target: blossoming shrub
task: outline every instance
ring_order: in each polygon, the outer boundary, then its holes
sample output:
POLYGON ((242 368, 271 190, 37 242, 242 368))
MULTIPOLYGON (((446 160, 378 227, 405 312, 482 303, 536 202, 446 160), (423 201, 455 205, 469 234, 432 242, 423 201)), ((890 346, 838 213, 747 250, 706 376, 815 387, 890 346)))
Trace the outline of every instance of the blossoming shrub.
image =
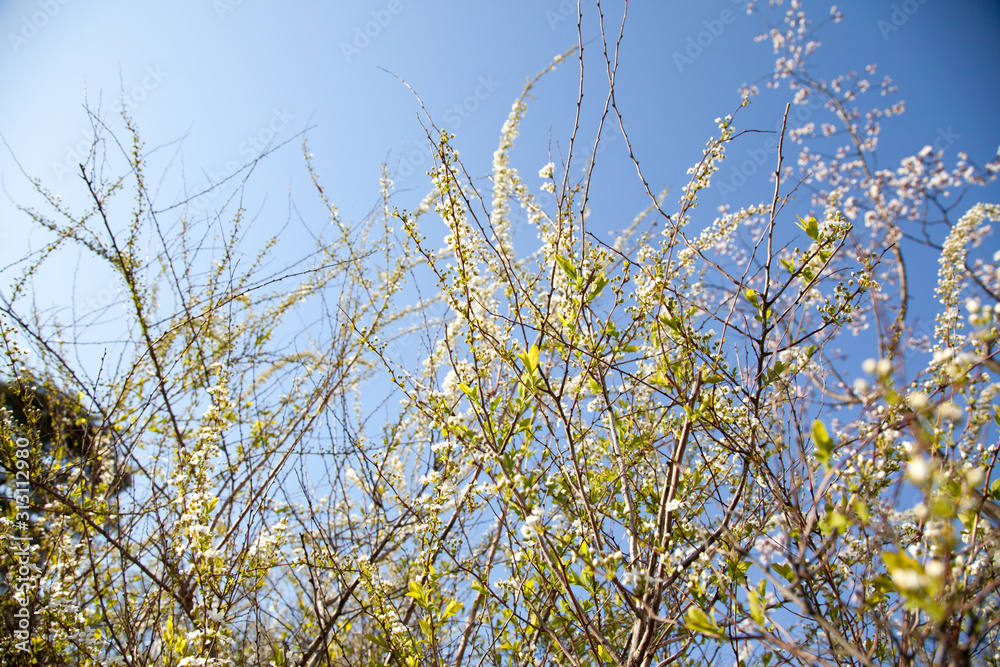
MULTIPOLYGON (((950 206, 965 190, 994 180, 1000 159, 978 166, 964 153, 951 171, 932 147, 902 161, 897 170, 873 167, 882 118, 902 112, 902 103, 862 111, 858 105, 873 85, 855 73, 826 82, 809 74, 808 56, 819 47, 799 2, 793 1, 767 33, 777 57, 767 88, 791 90, 778 135, 773 189, 707 216, 698 203, 708 200, 756 87, 747 87, 740 109, 722 119, 676 201, 652 189, 636 160, 635 167, 649 198, 645 208, 612 244, 591 233, 606 226, 587 214, 593 162, 578 183, 574 150, 537 171, 544 197, 516 170, 513 152, 536 76, 510 110, 494 159, 489 199, 466 173, 449 135, 428 122, 435 157, 429 194, 414 211, 396 208, 389 172, 373 219, 355 227, 343 221, 313 174, 328 220, 305 270, 267 274, 267 252, 238 263, 243 209, 224 227, 182 216, 173 235, 165 233, 145 190, 141 142, 125 155, 136 200, 131 224, 116 226, 110 205, 124 185, 90 163, 81 170, 91 208, 74 215, 39 185, 39 193, 59 218, 28 212, 57 235, 46 257, 75 242, 121 282, 129 314, 121 364, 89 379, 65 352, 73 340, 20 304, 41 262, 27 265, 4 304, 3 338, 10 370, 25 364, 18 340, 29 339, 44 369, 102 413, 129 459, 130 489, 95 506, 57 497, 40 514, 39 576, 29 595, 33 646, 55 645, 68 664, 201 665, 639 665, 732 663, 988 664, 998 652, 998 412, 995 352, 1000 314, 1000 258, 982 250, 1000 211, 996 204, 950 206), (941 251, 935 294, 915 290, 907 253, 922 242, 941 251), (371 409, 374 377, 394 382, 393 403, 371 409), (817 99, 816 122, 794 125, 794 107, 817 99), (534 243, 515 233, 518 215, 536 232, 534 243), (294 322, 302 313, 315 323, 303 339, 294 322), (221 230, 220 249, 198 240, 221 230), (916 328, 933 313, 934 328, 916 328)), ((617 40, 604 39, 606 120, 624 126, 613 91, 617 40)), ((573 49, 539 75, 582 56, 573 49)), ((2 655, 26 659, 9 640, 2 655)))
MULTIPOLYGON (((442 334, 418 375, 391 369, 439 447, 426 503, 437 523, 442 506, 476 530, 466 552, 447 549, 451 577, 475 591, 467 621, 451 630, 460 647, 477 641, 491 663, 644 665, 681 658, 698 665, 735 657, 744 662, 837 660, 852 663, 992 659, 997 649, 997 418, 994 349, 997 319, 980 302, 1000 297, 996 258, 971 256, 998 217, 997 205, 976 205, 952 224, 949 209, 938 204, 948 226, 943 242, 936 304, 909 288, 903 236, 930 234, 927 203, 996 178, 1000 159, 977 168, 964 153, 951 173, 930 147, 903 161, 899 171, 871 168, 882 117, 902 112, 901 103, 863 113, 853 104, 871 85, 854 74, 828 82, 810 77, 805 59, 817 46, 798 2, 768 34, 779 57, 770 87, 790 84, 796 105, 817 97, 831 117, 821 134, 840 142, 828 155, 808 150, 818 125, 782 126, 774 193, 698 226, 694 210, 736 135, 733 116, 724 118, 673 211, 657 196, 629 232, 611 246, 589 233, 585 199, 589 181, 570 183, 571 154, 559 174, 551 162, 539 170, 543 190, 557 195, 553 207, 543 207, 510 164, 510 151, 525 113, 526 94, 512 106, 494 161, 492 209, 478 199, 444 133, 439 138, 433 192, 427 202, 448 226, 444 252, 430 245, 409 212, 397 214, 434 275, 451 310, 442 334), (514 257, 507 218, 515 201, 538 232, 537 251, 514 257), (791 208, 793 173, 780 159, 795 146, 815 210, 796 217, 791 208), (933 336, 913 331, 914 309, 939 311, 933 336), (869 362, 841 351, 855 338, 872 341, 869 362), (965 334, 959 308, 968 296, 973 331, 965 334), (660 219, 661 233, 643 222, 648 215, 660 219)), ((447 652, 422 653, 421 659, 453 660, 447 652)))

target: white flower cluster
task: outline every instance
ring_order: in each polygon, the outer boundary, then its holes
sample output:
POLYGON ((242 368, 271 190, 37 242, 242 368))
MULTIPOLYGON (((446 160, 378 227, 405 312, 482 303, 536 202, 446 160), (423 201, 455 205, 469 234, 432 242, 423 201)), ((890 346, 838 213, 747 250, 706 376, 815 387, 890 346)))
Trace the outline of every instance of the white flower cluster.
POLYGON ((252 560, 255 566, 263 567, 272 565, 274 555, 285 543, 285 534, 287 530, 287 519, 282 518, 279 522, 272 526, 262 530, 247 551, 248 558, 252 560))
MULTIPOLYGON (((703 158, 697 165, 688 169, 687 173, 693 176, 691 181, 684 186, 681 204, 682 210, 686 211, 697 206, 697 193, 701 190, 709 187, 712 175, 719 170, 719 165, 725 157, 725 145, 733 136, 732 115, 724 118, 715 118, 721 132, 719 139, 710 138, 707 143, 707 147, 703 152, 703 158)), ((666 237, 673 234, 669 226, 661 233, 666 237)), ((676 222, 679 226, 683 221, 683 216, 676 222)))
POLYGON ((550 193, 555 194, 555 184, 553 180, 554 174, 554 164, 551 161, 539 170, 539 177, 545 180, 540 189, 550 193))
POLYGON ((536 506, 532 510, 530 514, 525 517, 524 523, 519 530, 523 538, 530 539, 539 533, 540 529, 539 524, 544 515, 544 511, 540 506, 536 506))
POLYGON ((497 239, 502 243, 510 243, 509 235, 510 225, 510 199, 513 194, 523 200, 527 198, 527 193, 517 174, 517 170, 510 165, 510 151, 519 132, 520 123, 527 109, 527 105, 523 96, 515 101, 501 131, 500 144, 493 156, 493 182, 494 188, 490 224, 497 239))

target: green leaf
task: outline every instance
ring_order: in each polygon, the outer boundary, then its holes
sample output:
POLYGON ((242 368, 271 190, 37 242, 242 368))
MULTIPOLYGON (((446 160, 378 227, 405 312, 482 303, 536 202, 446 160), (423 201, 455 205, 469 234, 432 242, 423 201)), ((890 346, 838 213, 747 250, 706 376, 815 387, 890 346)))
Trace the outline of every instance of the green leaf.
POLYGON ((717 624, 706 613, 696 606, 690 606, 685 615, 685 625, 691 630, 720 639, 724 637, 721 630, 717 624))
POLYGON ((923 567, 915 560, 904 552, 884 552, 882 555, 883 560, 890 571, 901 569, 912 570, 923 573, 923 567))
POLYGON ((784 564, 772 564, 771 569, 779 574, 790 583, 793 583, 796 577, 793 569, 790 565, 784 564))
POLYGON ((608 283, 604 273, 602 271, 594 280, 593 287, 587 298, 587 301, 593 301, 601 292, 608 283))
POLYGON ((666 326, 676 333, 681 333, 681 320, 678 318, 672 317, 668 315, 660 315, 658 319, 660 323, 666 326))
POLYGON ((874 593, 866 598, 866 603, 872 605, 876 605, 888 599, 887 593, 898 590, 889 576, 883 573, 869 582, 874 593))
POLYGON ((815 217, 810 217, 808 220, 798 217, 798 226, 806 232, 807 236, 814 240, 818 240, 818 223, 815 217))
POLYGON ((828 533, 832 530, 835 530, 839 533, 843 533, 849 524, 849 522, 846 516, 840 512, 836 511, 832 511, 823 522, 829 530, 824 531, 828 533))
POLYGON ((559 264, 565 273, 571 280, 576 281, 578 277, 576 269, 570 260, 560 255, 556 255, 556 260, 559 264))
POLYGON ((816 457, 826 468, 830 467, 831 456, 833 451, 834 443, 832 439, 829 435, 825 426, 819 419, 814 421, 812 429, 812 438, 815 444, 815 449, 816 457))
POLYGON ((406 596, 414 598, 418 602, 426 604, 425 593, 421 584, 415 581, 410 581, 408 585, 408 591, 406 596))
POLYGON ((785 369, 786 365, 782 361, 777 361, 774 367, 766 370, 766 383, 770 384, 777 380, 785 369))
POLYGON ((852 506, 856 514, 863 524, 867 524, 870 518, 870 514, 866 503, 860 500, 855 500, 852 506))
POLYGON ((457 600, 452 600, 447 606, 442 614, 442 620, 446 620, 457 614, 457 613, 463 609, 463 603, 457 600))
POLYGON ((759 308, 758 297, 756 291, 750 288, 746 288, 744 291, 744 295, 747 300, 755 307, 759 308))
POLYGON ((539 368, 539 350, 537 346, 533 344, 529 350, 525 353, 518 353, 517 356, 525 365, 527 373, 532 374, 539 368))
POLYGON ((742 560, 731 560, 727 562, 727 574, 730 579, 738 582, 742 582, 746 580, 746 574, 749 570, 751 566, 751 562, 742 560))
POLYGON ((751 617, 758 625, 763 626, 765 622, 763 607, 760 596, 756 591, 748 591, 747 595, 750 608, 751 617))

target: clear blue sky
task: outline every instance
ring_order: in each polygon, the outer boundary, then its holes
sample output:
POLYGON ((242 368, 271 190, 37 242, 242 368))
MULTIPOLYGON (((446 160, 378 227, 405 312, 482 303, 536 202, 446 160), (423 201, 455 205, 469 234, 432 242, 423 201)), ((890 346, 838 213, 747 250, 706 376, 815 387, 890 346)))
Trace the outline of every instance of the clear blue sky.
MULTIPOLYGON (((253 155, 256 142, 287 140, 306 129, 328 194, 348 219, 360 220, 377 199, 379 162, 404 157, 397 188, 407 191, 401 203, 412 205, 427 188, 416 104, 410 92, 383 68, 407 80, 422 97, 438 124, 458 134, 457 145, 473 174, 486 175, 502 122, 525 80, 577 41, 575 21, 566 16, 569 0, 506 0, 499 2, 380 0, 345 2, 237 0, 176 0, 166 3, 113 0, 0 0, 0 133, 11 148, 0 147, 0 267, 9 265, 45 239, 37 232, 30 235, 11 201, 32 203, 29 186, 13 160, 71 202, 80 202, 81 184, 72 172, 90 133, 85 100, 116 130, 123 94, 149 149, 156 148, 149 176, 169 172, 157 195, 162 207, 178 200, 181 173, 193 192, 253 155)), ((1000 139, 1000 9, 996 0, 849 0, 839 4, 846 21, 823 29, 823 47, 814 59, 824 77, 875 63, 899 85, 908 113, 884 123, 879 165, 891 166, 945 132, 958 139, 947 149, 947 163, 962 149, 982 164, 996 153, 1000 139)), ((737 87, 769 73, 774 62, 769 44, 752 42, 762 21, 739 11, 743 0, 674 1, 631 2, 618 91, 619 105, 654 190, 671 184, 676 195, 709 136, 717 134, 713 121, 738 106, 737 87), (720 18, 730 19, 694 59, 679 65, 677 56, 720 18)), ((552 152, 564 149, 574 108, 578 71, 569 62, 538 85, 514 158, 529 183, 552 152)), ((263 207, 255 224, 262 237, 275 231, 287 220, 289 195, 321 222, 296 139, 255 172, 250 208, 263 207)), ((646 203, 621 142, 610 141, 594 199, 594 226, 620 228, 646 203)), ((764 95, 740 115, 739 127, 773 128, 788 95, 764 95)), ((77 276, 77 300, 92 297, 107 285, 77 276)), ((585 40, 599 35, 593 12, 587 13, 585 40)), ((827 3, 807 2, 814 19, 825 17, 827 3)), ((616 26, 621 3, 604 2, 608 17, 616 26)), ((595 104, 600 82, 596 59, 590 62, 595 104)), ((767 193, 757 190, 734 204, 763 200, 767 193)), ((592 141, 594 125, 587 124, 583 133, 592 141)), ((207 201, 209 208, 222 205, 222 197, 207 201)), ((997 197, 995 188, 976 195, 997 197)))

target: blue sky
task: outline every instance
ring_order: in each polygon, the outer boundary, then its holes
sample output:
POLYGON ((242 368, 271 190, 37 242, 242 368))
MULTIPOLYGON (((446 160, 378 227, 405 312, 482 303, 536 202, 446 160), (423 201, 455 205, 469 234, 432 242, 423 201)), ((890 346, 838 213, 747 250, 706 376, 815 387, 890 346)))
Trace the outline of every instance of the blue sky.
MULTIPOLYGON (((300 136, 305 130, 327 193, 348 220, 360 221, 377 200, 380 162, 397 165, 401 204, 413 205, 428 188, 426 152, 414 97, 388 70, 414 86, 438 125, 459 135, 455 142, 473 175, 486 176, 501 125, 526 79, 576 42, 575 3, 567 0, 508 0, 493 3, 396 0, 267 3, 262 0, 176 0, 170 3, 101 0, 0 0, 0 91, 0 133, 10 148, 0 146, 0 267, 7 267, 44 241, 13 205, 33 202, 30 186, 14 161, 69 202, 83 201, 75 165, 91 133, 85 102, 115 131, 122 127, 119 111, 124 100, 152 154, 150 174, 159 186, 158 203, 165 208, 181 199, 181 175, 191 193, 231 173, 268 142, 292 141, 256 169, 248 192, 260 238, 276 232, 287 222, 290 199, 323 222, 303 164, 300 136)), ((1000 140, 1000 9, 994 0, 850 0, 838 4, 846 20, 824 28, 819 37, 824 44, 814 59, 819 74, 827 77, 874 62, 897 82, 908 112, 883 124, 880 165, 890 165, 947 135, 946 163, 963 149, 982 164, 996 153, 1000 140)), ((744 1, 662 2, 631 2, 617 97, 639 158, 654 191, 671 184, 676 195, 709 137, 718 133, 712 120, 738 107, 738 87, 768 74, 774 65, 770 45, 752 41, 762 21, 739 10, 744 1)), ((568 61, 537 86, 515 153, 515 164, 531 183, 538 169, 566 146, 578 83, 577 65, 568 61)), ((623 143, 612 131, 597 174, 592 224, 609 231, 624 226, 646 203, 623 143)), ((773 129, 788 94, 764 94, 739 116, 738 127, 773 129)), ((592 144, 602 91, 596 42, 588 46, 588 103, 582 137, 592 144)), ((75 299, 94 299, 107 285, 77 275, 75 299)), ((767 199, 767 189, 747 188, 732 196, 734 205, 767 199)), ((735 157, 764 145, 760 134, 729 150, 735 157)), ((587 12, 583 30, 585 41, 599 35, 594 12, 587 12)), ((828 3, 805 2, 815 20, 825 17, 828 3)), ((617 27, 621 3, 605 2, 607 18, 617 27)), ((222 194, 203 201, 205 210, 216 210, 226 199, 222 194)))

